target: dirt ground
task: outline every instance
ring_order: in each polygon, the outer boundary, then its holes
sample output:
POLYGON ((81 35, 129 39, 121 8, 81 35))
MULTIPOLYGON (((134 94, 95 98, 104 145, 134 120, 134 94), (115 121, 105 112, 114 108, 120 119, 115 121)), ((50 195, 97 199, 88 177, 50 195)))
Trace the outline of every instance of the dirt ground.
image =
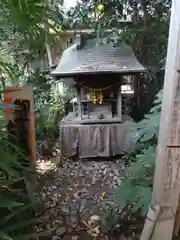
POLYGON ((51 168, 51 175, 44 181, 43 186, 42 198, 45 200, 45 204, 47 211, 47 215, 49 219, 46 228, 49 229, 54 228, 52 240, 67 239, 65 240, 104 239, 108 238, 104 236, 95 237, 100 234, 100 230, 97 226, 106 207, 111 205, 114 201, 113 196, 116 188, 121 184, 124 177, 124 164, 119 160, 107 161, 99 160, 95 161, 85 160, 81 160, 75 161, 71 160, 67 160, 63 163, 63 167, 58 167, 57 171, 53 172, 54 166, 52 161, 38 161, 38 167, 41 172, 51 168))

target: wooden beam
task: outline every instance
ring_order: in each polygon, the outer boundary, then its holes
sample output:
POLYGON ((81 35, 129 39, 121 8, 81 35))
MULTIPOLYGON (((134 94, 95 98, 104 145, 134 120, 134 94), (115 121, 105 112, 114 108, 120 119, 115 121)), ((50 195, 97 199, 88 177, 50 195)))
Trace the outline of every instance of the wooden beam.
POLYGON ((158 143, 156 161, 156 165, 153 189, 152 202, 152 207, 151 209, 159 204, 161 211, 156 222, 151 235, 146 234, 148 231, 147 223, 149 219, 146 221, 143 232, 141 236, 141 240, 161 240, 159 239, 167 240, 171 240, 172 238, 175 218, 179 201, 180 191, 180 74, 177 72, 180 68, 180 0, 174 0, 172 3, 171 19, 170 24, 169 34, 168 49, 165 73, 165 77, 162 108, 161 115, 158 143))
POLYGON ((120 86, 118 90, 117 97, 117 114, 120 120, 122 121, 122 99, 121 86, 120 86))
POLYGON ((78 110, 78 117, 79 115, 81 120, 82 118, 82 112, 81 99, 82 98, 81 93, 81 88, 78 86, 76 87, 77 91, 77 96, 78 110))

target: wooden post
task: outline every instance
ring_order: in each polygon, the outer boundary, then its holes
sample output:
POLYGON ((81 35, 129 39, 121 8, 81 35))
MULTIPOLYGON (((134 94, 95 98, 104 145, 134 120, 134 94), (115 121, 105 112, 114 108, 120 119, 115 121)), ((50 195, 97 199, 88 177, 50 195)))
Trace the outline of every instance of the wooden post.
POLYGON ((153 189, 152 202, 152 208, 159 205, 161 210, 160 213, 153 229, 153 233, 146 238, 145 227, 140 240, 150 239, 155 240, 172 240, 175 218, 179 201, 180 191, 180 74, 177 72, 180 68, 180 0, 174 0, 172 3, 171 17, 169 33, 168 52, 167 54, 166 65, 162 107, 160 125, 156 161, 156 165, 153 189))
POLYGON ((78 115, 82 121, 82 108, 81 104, 82 96, 81 88, 78 86, 76 87, 77 91, 77 97, 78 111, 78 115))
POLYGON ((180 200, 179 202, 176 215, 175 219, 174 232, 174 236, 176 236, 177 237, 179 233, 180 227, 180 200))
MULTIPOLYGON (((30 156, 31 163, 33 166, 33 168, 36 164, 36 140, 35 136, 34 115, 34 107, 33 90, 31 87, 27 86, 23 87, 13 87, 5 88, 3 91, 4 98, 4 102, 10 104, 14 104, 14 101, 17 99, 24 100, 28 100, 30 104, 30 109, 28 119, 29 126, 28 127, 28 143, 30 150, 30 156)), ((6 109, 5 113, 5 118, 7 125, 9 121, 14 121, 15 119, 15 115, 13 111, 13 109, 6 109)))
POLYGON ((117 114, 120 120, 122 121, 122 98, 121 89, 121 85, 118 90, 117 99, 117 114))

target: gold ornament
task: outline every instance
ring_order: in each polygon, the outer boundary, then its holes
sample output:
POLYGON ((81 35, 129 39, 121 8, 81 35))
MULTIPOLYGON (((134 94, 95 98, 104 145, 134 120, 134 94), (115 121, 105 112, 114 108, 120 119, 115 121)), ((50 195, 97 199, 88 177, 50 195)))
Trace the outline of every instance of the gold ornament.
POLYGON ((92 101, 95 105, 97 101, 95 89, 93 92, 92 99, 92 101))
POLYGON ((103 98, 102 89, 91 89, 90 95, 91 97, 91 99, 94 105, 95 104, 98 102, 100 104, 102 104, 103 100, 103 98))
POLYGON ((102 104, 103 100, 103 96, 101 88, 99 91, 99 104, 102 104))

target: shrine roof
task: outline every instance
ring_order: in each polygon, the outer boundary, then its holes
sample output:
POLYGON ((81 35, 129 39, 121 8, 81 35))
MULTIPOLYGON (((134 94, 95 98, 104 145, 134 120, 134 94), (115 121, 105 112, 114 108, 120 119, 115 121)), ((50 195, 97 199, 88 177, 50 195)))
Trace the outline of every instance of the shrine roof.
POLYGON ((96 38, 92 39, 88 39, 80 46, 75 44, 65 50, 62 55, 61 59, 56 69, 51 72, 51 75, 64 77, 80 75, 80 74, 115 73, 123 74, 132 73, 139 73, 147 71, 139 62, 136 58, 134 53, 131 47, 122 42, 118 44, 113 46, 113 43, 96 43, 98 42, 96 38))

